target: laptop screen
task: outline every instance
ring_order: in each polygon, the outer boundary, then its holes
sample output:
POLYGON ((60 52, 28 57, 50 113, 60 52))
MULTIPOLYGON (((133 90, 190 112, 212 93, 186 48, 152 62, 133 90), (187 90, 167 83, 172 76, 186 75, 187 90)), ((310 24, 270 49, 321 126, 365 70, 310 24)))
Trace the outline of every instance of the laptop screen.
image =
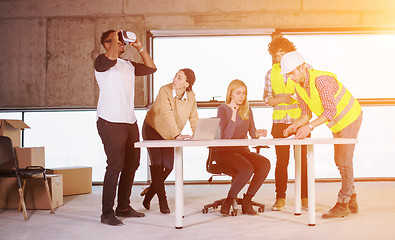
POLYGON ((194 134, 192 139, 195 140, 212 140, 218 138, 219 134, 219 128, 220 118, 199 118, 197 127, 194 134))

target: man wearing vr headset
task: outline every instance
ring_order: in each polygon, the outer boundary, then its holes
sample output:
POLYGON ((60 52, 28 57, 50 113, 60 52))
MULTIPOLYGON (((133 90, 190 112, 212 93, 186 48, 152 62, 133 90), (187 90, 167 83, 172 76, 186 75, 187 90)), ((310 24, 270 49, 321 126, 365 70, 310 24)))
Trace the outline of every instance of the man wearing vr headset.
POLYGON ((119 31, 109 30, 102 34, 101 39, 101 43, 105 49, 105 53, 98 56, 95 61, 95 75, 100 91, 97 109, 97 128, 102 141, 107 158, 107 165, 103 185, 102 208, 101 223, 109 225, 123 225, 123 222, 116 217, 143 217, 144 213, 135 211, 130 205, 130 196, 135 174, 140 162, 140 149, 134 147, 134 143, 139 141, 139 133, 136 117, 134 113, 134 94, 135 76, 142 76, 151 74, 156 71, 156 67, 151 57, 138 39, 130 43, 139 53, 144 63, 139 63, 119 58, 124 52, 125 41, 119 38, 119 31), (115 213, 113 209, 116 192, 118 183, 118 194, 117 207, 115 213))

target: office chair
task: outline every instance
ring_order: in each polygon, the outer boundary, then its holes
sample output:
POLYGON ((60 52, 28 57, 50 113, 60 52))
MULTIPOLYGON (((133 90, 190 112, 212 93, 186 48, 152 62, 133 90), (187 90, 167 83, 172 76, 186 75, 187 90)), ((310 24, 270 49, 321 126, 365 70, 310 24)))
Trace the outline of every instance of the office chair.
MULTIPOLYGON (((206 162, 206 168, 207 172, 211 173, 212 175, 207 182, 211 183, 214 176, 223 176, 227 175, 233 178, 238 172, 230 166, 226 164, 220 163, 216 163, 214 159, 215 159, 215 147, 209 147, 209 153, 208 158, 206 162)), ((222 198, 204 206, 201 213, 205 214, 208 213, 209 208, 217 209, 224 202, 226 198, 222 198)), ((252 201, 252 205, 258 207, 258 212, 261 213, 265 211, 265 205, 254 201, 252 201)), ((238 206, 232 206, 232 209, 230 213, 231 216, 237 216, 238 212, 238 206)), ((269 148, 269 146, 265 145, 263 146, 255 146, 256 152, 259 153, 261 148, 269 148)), ((241 205, 243 200, 242 198, 237 198, 236 201, 237 205, 241 205)))
POLYGON ((6 136, 0 136, 0 178, 17 178, 18 190, 20 201, 18 210, 21 211, 21 207, 24 215, 24 220, 27 221, 28 217, 26 209, 26 205, 24 199, 24 190, 27 177, 28 178, 32 178, 35 176, 42 175, 44 183, 48 198, 50 209, 50 213, 54 213, 52 205, 51 197, 46 175, 44 167, 38 166, 29 166, 26 168, 19 168, 18 163, 15 157, 14 149, 10 138, 6 136), (23 184, 21 184, 21 179, 23 179, 23 184))

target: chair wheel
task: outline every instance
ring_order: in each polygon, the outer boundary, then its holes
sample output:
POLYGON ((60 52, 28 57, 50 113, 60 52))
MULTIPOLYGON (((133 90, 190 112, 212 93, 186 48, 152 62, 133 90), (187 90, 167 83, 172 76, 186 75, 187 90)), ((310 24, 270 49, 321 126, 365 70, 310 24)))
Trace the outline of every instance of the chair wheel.
POLYGON ((259 213, 263 213, 264 211, 264 209, 260 207, 259 206, 258 211, 259 213))
POLYGON ((208 212, 208 208, 203 208, 202 211, 203 214, 207 214, 208 212))

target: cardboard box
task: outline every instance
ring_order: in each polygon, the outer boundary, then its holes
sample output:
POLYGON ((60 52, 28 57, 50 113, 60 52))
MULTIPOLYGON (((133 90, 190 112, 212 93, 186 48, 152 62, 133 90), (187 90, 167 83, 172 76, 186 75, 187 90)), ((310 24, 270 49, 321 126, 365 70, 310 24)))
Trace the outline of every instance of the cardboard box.
POLYGON ((0 136, 7 136, 11 138, 14 147, 20 147, 21 145, 21 129, 30 128, 30 127, 21 120, 16 120, 0 119, 0 136))
POLYGON ((41 166, 45 168, 45 148, 43 147, 28 147, 30 148, 24 147, 15 147, 15 152, 19 167, 20 168, 25 168, 29 166, 41 166))
POLYGON ((59 174, 63 175, 63 196, 79 194, 92 193, 92 167, 74 166, 73 167, 53 168, 47 170, 47 174, 59 174))
MULTIPOLYGON (((46 190, 41 176, 36 178, 31 178, 26 180, 25 192, 24 193, 26 208, 29 209, 50 209, 47 196, 46 190)), ((0 209, 18 209, 19 203, 19 197, 17 181, 15 178, 0 178, 0 209)), ((52 206, 54 209, 59 207, 63 205, 63 192, 62 175, 47 175, 47 178, 52 200, 52 206)))

